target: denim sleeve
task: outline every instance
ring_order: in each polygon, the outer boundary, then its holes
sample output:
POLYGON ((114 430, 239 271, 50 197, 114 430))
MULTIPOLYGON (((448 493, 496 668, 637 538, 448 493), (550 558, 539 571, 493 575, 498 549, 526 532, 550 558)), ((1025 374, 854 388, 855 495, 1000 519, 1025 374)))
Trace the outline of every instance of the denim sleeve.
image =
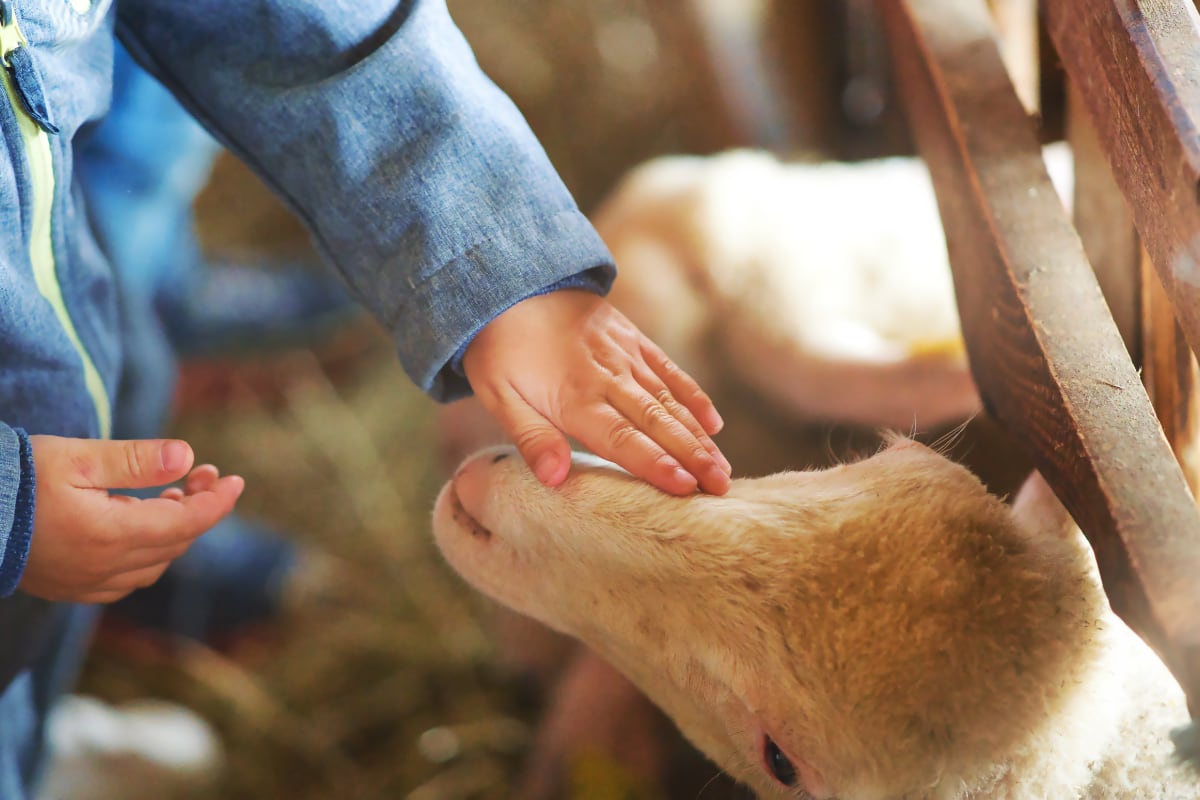
POLYGON ((418 386, 443 401, 469 392, 466 381, 449 363, 479 329, 511 304, 563 281, 574 280, 597 292, 606 292, 616 272, 609 253, 572 198, 515 106, 481 71, 441 0, 120 0, 116 27, 124 43, 222 142, 248 163, 306 221, 322 254, 341 271, 354 293, 393 334, 403 367, 418 386))
POLYGON ((34 512, 35 479, 31 445, 27 435, 23 430, 0 423, 0 598, 7 597, 14 592, 22 576, 32 536, 34 512))

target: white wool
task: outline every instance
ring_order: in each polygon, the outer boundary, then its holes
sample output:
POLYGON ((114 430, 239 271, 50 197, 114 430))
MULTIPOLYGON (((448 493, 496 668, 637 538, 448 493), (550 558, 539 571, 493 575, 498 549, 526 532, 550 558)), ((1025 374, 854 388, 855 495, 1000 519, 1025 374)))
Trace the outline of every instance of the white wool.
MULTIPOLYGON (((631 179, 645 200, 688 197, 691 230, 704 257, 706 277, 718 294, 750 322, 830 357, 879 361, 905 358, 924 343, 952 341, 960 337, 953 287, 936 200, 927 169, 920 159, 898 157, 860 162, 785 163, 762 151, 735 151, 709 158, 683 157, 658 159, 640 168, 631 179)), ((1071 179, 1070 152, 1061 145, 1047 150, 1047 163, 1057 184, 1065 190, 1071 179)))
MULTIPOLYGON (((1012 755, 1008 770, 989 793, 978 795, 989 800, 1016 800, 1070 798, 1074 800, 1193 800, 1200 796, 1200 779, 1172 762, 1173 748, 1166 733, 1188 720, 1185 696, 1172 675, 1148 646, 1104 602, 1089 623, 1103 644, 1100 659, 1084 673, 1062 676, 1064 706, 1037 731, 1033 731, 1021 750, 1012 755)), ((1082 534, 1070 524, 1078 551, 1091 567, 1091 578, 1099 585, 1100 578, 1090 546, 1082 534)), ((966 799, 961 795, 951 793, 948 797, 966 799)))
POLYGON ((801 344, 812 353, 845 360, 893 361, 907 356, 918 342, 956 340, 959 326, 942 232, 938 225, 936 204, 923 164, 911 159, 890 159, 862 164, 829 163, 785 169, 770 155, 734 152, 710 163, 697 212, 699 228, 707 232, 710 274, 716 287, 745 318, 744 322, 801 344))
MULTIPOLYGON (((793 415, 872 425, 910 427, 917 416, 923 425, 963 419, 979 407, 966 365, 944 236, 928 172, 920 159, 893 158, 853 163, 784 163, 761 151, 735 151, 712 157, 668 157, 651 161, 632 172, 596 216, 597 227, 612 247, 622 274, 613 299, 686 367, 704 375, 714 339, 732 373, 793 415)), ((1061 144, 1046 151, 1050 171, 1062 194, 1071 181, 1070 152, 1061 144)))

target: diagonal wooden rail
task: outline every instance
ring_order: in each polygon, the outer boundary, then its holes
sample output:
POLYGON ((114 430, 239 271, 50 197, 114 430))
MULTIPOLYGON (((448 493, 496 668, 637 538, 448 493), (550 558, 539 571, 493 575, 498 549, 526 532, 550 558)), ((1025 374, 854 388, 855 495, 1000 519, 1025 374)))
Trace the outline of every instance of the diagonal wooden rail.
POLYGON ((1044 23, 1112 166, 1113 174, 1131 209, 1136 227, 1173 305, 1189 344, 1200 352, 1200 16, 1191 0, 1050 0, 1042 4, 1044 23))
POLYGON ((931 170, 945 227, 966 343, 976 379, 988 410, 1027 446, 1036 464, 1084 531, 1095 550, 1106 590, 1115 610, 1156 649, 1183 686, 1195 712, 1200 703, 1200 515, 1104 301, 1077 234, 1047 176, 1035 132, 1003 67, 984 0, 880 0, 900 92, 917 145, 931 170))
POLYGON ((1196 276, 1191 275, 1200 220, 1200 197, 1186 197, 1190 185, 1200 190, 1200 175, 1195 166, 1200 148, 1200 91, 1200 16, 1187 0, 1139 5, 1107 2, 1083 4, 1070 0, 1045 7, 1070 68, 1071 110, 1068 122, 1076 164, 1076 223, 1110 305, 1134 357, 1168 439, 1181 463, 1194 495, 1200 486, 1197 369, 1181 319, 1196 328, 1196 276), (1134 217, 1158 256, 1151 259, 1134 232, 1134 217), (1139 93, 1136 106, 1123 99, 1126 92, 1139 93), (1071 11, 1074 23, 1066 24, 1064 10, 1071 11), (1133 116, 1136 135, 1127 137, 1133 116))

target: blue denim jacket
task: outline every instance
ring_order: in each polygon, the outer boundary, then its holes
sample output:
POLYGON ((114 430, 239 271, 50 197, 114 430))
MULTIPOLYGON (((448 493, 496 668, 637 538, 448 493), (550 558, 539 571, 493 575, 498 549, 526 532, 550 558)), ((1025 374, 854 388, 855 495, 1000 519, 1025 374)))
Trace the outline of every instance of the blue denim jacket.
POLYGON ((113 286, 108 266, 86 227, 84 209, 71 187, 72 141, 108 109, 113 33, 228 147, 249 164, 306 222, 318 247, 365 305, 392 333, 403 367, 417 385, 441 401, 470 392, 455 357, 485 323, 522 298, 565 283, 606 291, 616 271, 604 246, 569 194, 515 107, 481 72, 441 0, 121 0, 8 0, 0 0, 0 16, 13 15, 5 38, 7 98, 0 101, 0 302, 0 688, 30 660, 37 650, 39 619, 52 612, 48 605, 15 592, 31 539, 35 479, 26 435, 105 436, 120 357, 113 286), (53 165, 49 279, 38 246, 38 167, 30 153, 31 120, 37 124, 53 165))

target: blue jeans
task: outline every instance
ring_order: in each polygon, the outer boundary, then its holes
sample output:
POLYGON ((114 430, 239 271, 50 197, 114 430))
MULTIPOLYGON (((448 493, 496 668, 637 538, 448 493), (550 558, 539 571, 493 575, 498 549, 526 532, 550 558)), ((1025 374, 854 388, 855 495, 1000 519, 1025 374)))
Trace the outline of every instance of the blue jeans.
POLYGON ((60 605, 50 636, 50 642, 37 662, 19 675, 0 694, 0 797, 4 800, 32 800, 36 784, 45 765, 45 725, 49 711, 54 702, 72 687, 77 680, 97 614, 95 606, 60 605))

